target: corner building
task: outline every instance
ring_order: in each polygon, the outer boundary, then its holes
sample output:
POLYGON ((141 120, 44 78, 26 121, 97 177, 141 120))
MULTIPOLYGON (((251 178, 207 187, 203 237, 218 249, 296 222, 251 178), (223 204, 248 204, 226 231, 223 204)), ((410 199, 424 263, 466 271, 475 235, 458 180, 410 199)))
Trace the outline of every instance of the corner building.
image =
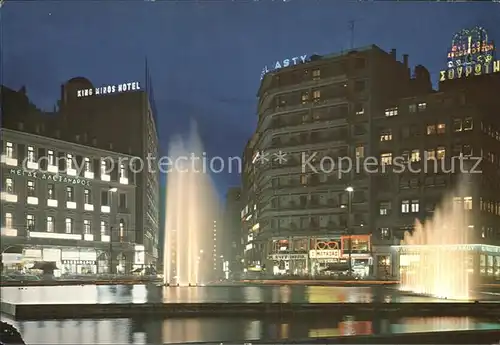
MULTIPOLYGON (((148 76, 145 83, 137 81, 105 86, 95 86, 87 79, 80 77, 73 78, 61 86, 61 97, 53 112, 48 114, 37 109, 28 99, 24 88, 17 92, 3 87, 3 108, 2 128, 38 135, 75 144, 117 153, 124 156, 138 157, 134 163, 141 161, 145 164, 143 169, 136 167, 137 172, 134 177, 136 188, 134 208, 131 212, 135 212, 134 242, 145 247, 146 265, 156 265, 158 257, 159 235, 159 172, 154 160, 150 160, 153 166, 148 169, 148 157, 158 157, 158 136, 156 124, 156 112, 153 93, 148 76)), ((118 172, 121 167, 114 167, 118 172)))
POLYGON ((2 150, 1 161, 2 181, 1 204, 2 218, 1 239, 2 263, 5 271, 29 268, 36 262, 53 262, 57 265, 56 275, 76 275, 112 273, 127 273, 136 268, 144 268, 144 246, 136 243, 134 230, 136 225, 135 212, 136 188, 134 175, 123 169, 109 173, 101 161, 102 156, 117 159, 123 155, 50 138, 2 128, 2 150))
POLYGON ((373 45, 367 47, 327 56, 311 56, 306 63, 285 68, 266 74, 260 85, 257 130, 245 149, 244 159, 243 192, 246 203, 241 215, 244 230, 248 231, 245 260, 249 268, 261 267, 267 274, 300 275, 322 275, 333 265, 348 267, 347 259, 351 259, 352 267, 363 274, 370 274, 373 270, 372 250, 374 213, 371 209, 373 178, 361 169, 354 169, 340 174, 337 166, 319 165, 324 156, 334 160, 340 157, 350 157, 352 161, 372 154, 371 150, 374 130, 373 114, 384 107, 388 100, 406 95, 416 87, 430 88, 430 85, 421 85, 410 77, 408 56, 404 55, 402 61, 398 61, 395 50, 388 53, 373 45), (303 163, 314 155, 311 163, 315 169, 303 163), (279 161, 277 154, 283 154, 286 161, 279 161), (345 190, 352 186, 352 195, 345 190), (260 159, 263 155, 270 160, 260 159))

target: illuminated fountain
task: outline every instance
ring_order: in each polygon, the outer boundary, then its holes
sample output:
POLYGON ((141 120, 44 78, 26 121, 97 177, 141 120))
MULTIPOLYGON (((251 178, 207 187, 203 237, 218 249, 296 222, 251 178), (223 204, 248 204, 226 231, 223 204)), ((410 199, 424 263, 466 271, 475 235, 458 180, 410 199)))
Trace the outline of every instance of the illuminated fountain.
POLYGON ((213 271, 212 258, 213 239, 212 234, 212 224, 215 216, 216 204, 215 194, 206 164, 202 159, 202 145, 194 125, 189 137, 185 140, 179 137, 171 143, 169 155, 171 163, 167 176, 165 236, 164 249, 164 285, 196 286, 208 281, 213 271))
MULTIPOLYGON (((446 198, 440 207, 436 211, 434 217, 422 224, 417 220, 412 234, 406 231, 402 244, 398 249, 400 253, 401 279, 401 290, 443 298, 457 300, 471 300, 471 292, 474 288, 473 276, 469 271, 469 257, 471 253, 467 251, 467 245, 473 237, 468 235, 474 230, 469 227, 468 212, 464 210, 464 202, 469 202, 469 199, 451 197, 446 198)), ((456 195, 468 195, 463 187, 456 195)))

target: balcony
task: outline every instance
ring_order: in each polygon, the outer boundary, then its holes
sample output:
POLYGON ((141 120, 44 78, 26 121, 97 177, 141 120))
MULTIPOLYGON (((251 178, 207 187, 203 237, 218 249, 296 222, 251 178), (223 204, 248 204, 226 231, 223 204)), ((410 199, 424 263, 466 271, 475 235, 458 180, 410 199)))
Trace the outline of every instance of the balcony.
POLYGON ((84 240, 87 241, 94 241, 94 235, 92 234, 84 234, 83 237, 84 240))
POLYGON ((32 170, 38 170, 39 168, 39 164, 37 162, 29 161, 26 164, 26 168, 32 170))
POLYGON ((2 154, 0 157, 1 164, 2 163, 11 166, 17 166, 18 164, 18 160, 14 158, 10 157, 9 157, 6 155, 2 154))
POLYGON ((54 199, 48 199, 47 202, 47 206, 52 207, 58 207, 58 201, 54 199))
POLYGON ((128 182, 128 178, 124 177, 120 177, 119 182, 121 184, 128 185, 129 181, 128 182))
POLYGON ((57 166, 53 165, 47 165, 47 170, 48 172, 57 174, 59 169, 58 168, 57 166))
POLYGON ((94 172, 89 171, 85 171, 84 173, 84 177, 88 179, 94 179, 94 172))
POLYGON ((43 232, 33 232, 31 231, 28 233, 30 238, 39 238, 58 239, 77 240, 81 240, 83 235, 79 234, 69 234, 63 233, 43 232))
POLYGON ((110 175, 103 173, 101 173, 101 180, 106 182, 110 182, 110 175))
POLYGON ((66 170, 66 174, 69 176, 77 176, 77 170, 72 168, 67 168, 66 170))
POLYGON ((110 206, 102 205, 101 208, 101 212, 104 213, 110 213, 110 206))
POLYGON ((84 210, 87 211, 94 211, 94 205, 90 204, 84 204, 84 210))
POLYGON ((108 235, 101 235, 101 241, 104 242, 110 242, 110 236, 108 235))
POLYGON ((8 202, 12 202, 14 203, 18 201, 18 196, 14 194, 12 194, 5 192, 1 192, 1 200, 8 202))
POLYGON ((1 236, 16 237, 18 233, 17 229, 10 228, 4 227, 2 227, 1 230, 1 236))
POLYGON ((37 197, 29 196, 27 198, 27 203, 31 205, 38 205, 38 199, 37 197))
POLYGON ((71 201, 67 201, 66 204, 66 208, 69 209, 76 209, 77 207, 77 206, 76 202, 71 201))

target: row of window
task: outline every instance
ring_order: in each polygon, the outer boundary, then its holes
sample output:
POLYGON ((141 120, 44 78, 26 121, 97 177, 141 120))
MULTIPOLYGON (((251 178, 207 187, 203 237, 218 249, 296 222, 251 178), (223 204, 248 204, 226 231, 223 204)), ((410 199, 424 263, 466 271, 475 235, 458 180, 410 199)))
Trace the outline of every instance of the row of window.
MULTIPOLYGON (((494 227, 483 226, 480 231, 481 238, 488 238, 492 239, 495 238, 499 238, 500 240, 500 228, 496 229, 496 231, 494 227)), ((387 240, 391 239, 394 234, 392 233, 390 228, 388 227, 380 227, 379 229, 378 227, 378 232, 379 238, 383 240, 387 240)), ((473 225, 469 225, 470 229, 471 228, 475 227, 473 225)))
MULTIPOLYGON (((401 213, 420 213, 420 201, 417 199, 411 199, 406 200, 401 200, 401 213)), ((464 210, 472 210, 472 196, 466 197, 457 197, 453 199, 456 204, 462 204, 464 210)), ((381 201, 379 204, 379 215, 389 215, 392 209, 392 201, 381 201)))
MULTIPOLYGON (((75 155, 68 153, 62 157, 57 157, 55 151, 47 149, 45 157, 39 157, 34 146, 27 146, 26 153, 27 163, 36 164, 43 160, 48 166, 58 169, 62 166, 65 166, 66 172, 77 169, 78 163, 75 155)), ((6 142, 3 155, 10 159, 16 159, 17 155, 15 154, 14 145, 12 142, 6 142)), ((100 159, 100 171, 101 177, 109 175, 111 168, 111 161, 100 159)), ((88 157, 83 157, 83 173, 94 173, 93 168, 92 159, 88 157)), ((120 162, 119 171, 119 178, 122 179, 127 178, 127 173, 126 164, 120 162)))
MULTIPOLYGON (((11 195, 15 195, 14 180, 8 176, 5 180, 4 192, 11 195)), ((37 197, 36 188, 36 184, 34 180, 28 180, 26 184, 27 186, 27 197, 37 197)), ((101 196, 100 200, 102 206, 110 206, 110 195, 111 191, 109 189, 101 191, 101 196)), ((55 184, 47 184, 47 200, 57 200, 55 184)), ((65 197, 66 201, 71 202, 75 202, 75 194, 73 186, 67 186, 65 192, 65 197)), ((84 189, 84 204, 90 205, 93 204, 93 197, 91 189, 84 189)), ((127 208, 127 197, 125 193, 120 193, 118 199, 120 208, 127 208)))
MULTIPOLYGON (((408 111, 411 113, 421 112, 426 110, 427 108, 427 103, 425 102, 421 102, 414 104, 410 104, 408 107, 408 111)), ((388 117, 397 116, 398 114, 398 107, 391 107, 385 109, 385 116, 388 117)))
MULTIPOLYGON (((33 232, 37 231, 36 225, 36 217, 32 214, 26 214, 26 230, 33 232)), ((7 211, 4 218, 4 227, 8 229, 14 229, 19 225, 14 222, 13 214, 7 211)), ((45 231, 51 233, 56 232, 55 216, 46 216, 45 223, 45 231)), ((69 234, 75 234, 75 222, 73 218, 65 218, 64 227, 64 233, 69 234)), ((92 222, 88 218, 83 221, 82 234, 93 234, 92 222)), ((100 234, 102 235, 109 236, 109 227, 107 221, 101 220, 100 223, 100 234)), ((120 237, 125 236, 126 232, 125 222, 122 218, 119 223, 118 229, 120 237)))

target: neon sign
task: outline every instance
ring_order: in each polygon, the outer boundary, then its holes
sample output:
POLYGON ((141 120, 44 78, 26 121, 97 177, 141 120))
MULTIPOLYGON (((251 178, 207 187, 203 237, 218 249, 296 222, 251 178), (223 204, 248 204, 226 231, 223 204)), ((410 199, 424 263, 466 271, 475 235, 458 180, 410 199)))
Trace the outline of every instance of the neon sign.
POLYGON ((498 72, 498 67, 499 61, 495 61, 494 55, 495 49, 494 44, 488 40, 488 34, 484 28, 478 26, 471 29, 464 29, 455 34, 452 41, 452 45, 451 49, 448 53, 448 61, 447 65, 448 69, 444 71, 440 71, 440 81, 465 77, 474 76, 498 72))
POLYGON ((262 70, 261 75, 261 79, 263 79, 264 75, 270 72, 274 71, 287 67, 300 64, 306 62, 307 56, 308 55, 301 55, 294 57, 285 59, 281 61, 279 60, 269 67, 270 66, 265 66, 262 70))
POLYGON ((102 95, 118 93, 124 92, 135 91, 141 90, 140 84, 137 80, 136 82, 131 82, 114 85, 107 85, 99 87, 88 89, 83 89, 77 90, 77 97, 79 98, 91 96, 96 95, 102 95))

